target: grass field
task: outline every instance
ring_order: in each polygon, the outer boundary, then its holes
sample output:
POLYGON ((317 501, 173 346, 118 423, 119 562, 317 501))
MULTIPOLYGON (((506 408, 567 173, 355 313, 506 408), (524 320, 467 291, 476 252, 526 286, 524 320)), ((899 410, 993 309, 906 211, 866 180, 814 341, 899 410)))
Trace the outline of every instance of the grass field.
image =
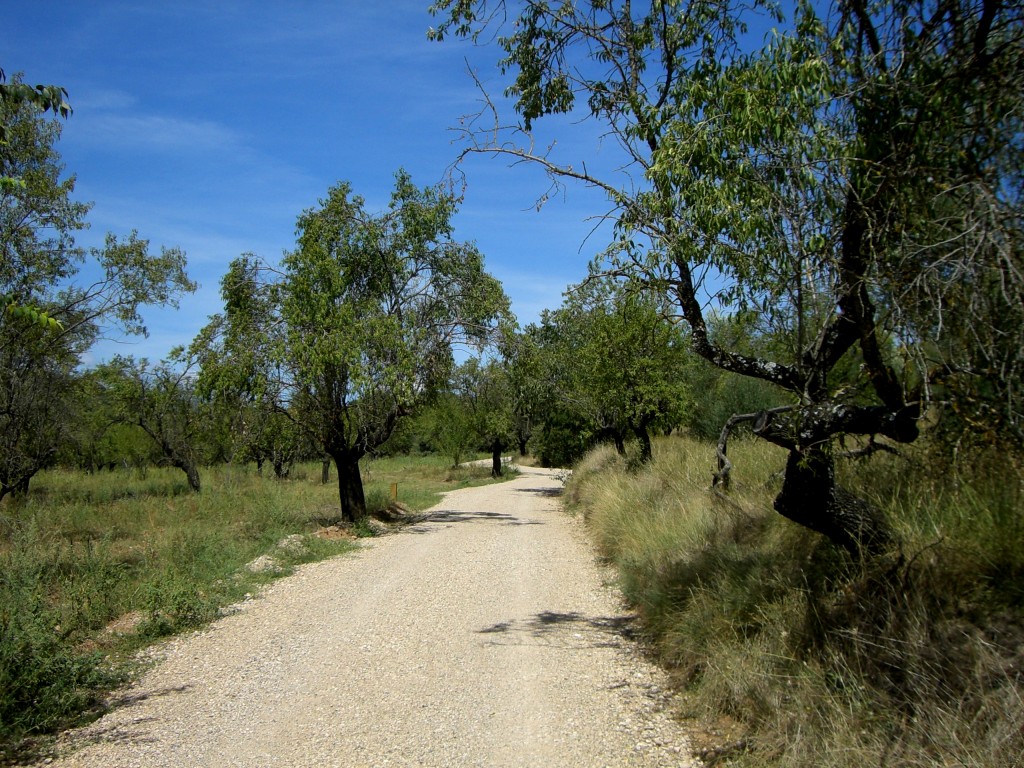
POLYGON ((695 725, 699 745, 714 765, 826 768, 965 766, 971 768, 1011 768, 1024 765, 1024 499, 1020 469, 995 458, 940 471, 915 448, 846 469, 844 483, 886 510, 901 544, 875 562, 855 562, 845 552, 777 515, 772 509, 786 455, 762 441, 736 440, 729 447, 735 468, 728 498, 710 489, 715 447, 681 437, 656 443, 654 464, 633 472, 610 448, 593 451, 576 469, 566 491, 571 507, 585 516, 600 551, 617 567, 623 591, 642 614, 651 646, 679 682, 681 712, 695 725))
MULTIPOLYGON (((315 531, 338 521, 338 496, 332 467, 331 482, 322 486, 320 464, 296 465, 287 481, 258 476, 253 467, 223 466, 204 470, 202 494, 190 494, 182 474, 171 469, 121 470, 90 475, 63 470, 46 471, 34 479, 28 500, 0 504, 0 764, 32 745, 23 738, 53 732, 96 714, 107 691, 133 673, 133 651, 162 637, 202 625, 266 581, 289 571, 293 565, 342 553, 356 546, 349 537, 321 538, 315 531), (264 555, 274 558, 269 568, 253 570, 245 566, 264 555)), ((372 460, 364 463, 364 483, 370 512, 388 506, 393 482, 397 484, 399 502, 411 510, 423 510, 439 501, 441 492, 491 481, 486 468, 449 468, 443 458, 427 456, 372 460)), ((367 534, 366 527, 356 526, 354 534, 367 534)))

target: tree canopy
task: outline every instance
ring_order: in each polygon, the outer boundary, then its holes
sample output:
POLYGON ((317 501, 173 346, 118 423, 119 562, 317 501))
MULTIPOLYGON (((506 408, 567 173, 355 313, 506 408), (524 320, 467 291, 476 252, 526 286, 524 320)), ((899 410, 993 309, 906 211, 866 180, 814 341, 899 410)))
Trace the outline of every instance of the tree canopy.
POLYGON ((109 234, 101 248, 82 249, 75 244, 75 233, 85 227, 89 205, 73 200, 75 177, 65 177, 56 146, 61 124, 44 116, 43 109, 67 112, 52 99, 57 92, 28 88, 16 80, 0 91, 0 124, 4 125, 0 148, 0 174, 13 182, 0 187, 0 362, 0 498, 13 491, 25 492, 32 476, 53 459, 69 428, 70 400, 76 392, 73 372, 92 343, 114 325, 127 333, 144 334, 146 330, 139 308, 147 304, 176 305, 176 296, 195 287, 185 272, 185 255, 177 249, 162 249, 159 255, 150 253, 149 244, 135 233, 121 239, 109 234), (74 279, 86 261, 99 275, 86 284, 77 284, 74 279))
POLYGON ((473 36, 511 19, 496 36, 520 124, 468 122, 466 152, 496 153, 541 164, 559 184, 572 179, 601 188, 614 206, 618 237, 601 266, 607 271, 663 292, 689 327, 694 351, 720 368, 773 383, 791 394, 792 407, 765 412, 755 423, 757 434, 791 451, 785 481, 776 510, 852 549, 887 539, 882 521, 836 486, 831 443, 846 434, 915 441, 925 407, 943 404, 969 426, 1022 443, 1022 411, 1018 393, 1024 359, 1024 274, 1021 251, 1021 125, 1024 94, 1024 10, 997 0, 936 0, 876 2, 841 0, 827 5, 708 2, 527 1, 514 6, 477 0, 441 0, 430 7, 441 19, 432 36, 473 36), (539 119, 560 113, 597 120, 618 142, 629 174, 600 176, 584 163, 560 163, 521 140, 539 119), (772 357, 745 354, 717 343, 708 330, 707 306, 753 311, 781 343, 772 357), (778 25, 763 43, 745 37, 750 13, 778 25))
POLYGON ((483 257, 473 244, 454 241, 451 219, 456 210, 456 199, 439 187, 417 188, 405 171, 399 171, 387 211, 372 214, 347 182, 333 186, 318 207, 306 210, 297 218, 298 248, 286 255, 274 278, 245 257, 231 266, 232 279, 225 281, 226 315, 215 323, 225 323, 217 368, 222 388, 269 393, 270 406, 293 421, 302 434, 337 464, 342 518, 352 521, 366 513, 358 460, 383 445, 419 401, 446 380, 453 361, 453 343, 484 343, 509 304, 498 282, 483 270, 483 257), (259 334, 266 342, 249 344, 259 334))
POLYGON ((566 409, 592 425, 596 435, 613 441, 621 454, 625 454, 625 441, 633 436, 640 442, 640 463, 651 459, 651 430, 669 430, 681 424, 691 402, 687 372, 691 354, 680 326, 664 321, 656 295, 630 292, 625 286, 608 279, 594 278, 570 289, 561 308, 545 314, 539 329, 547 357, 551 391, 566 409))

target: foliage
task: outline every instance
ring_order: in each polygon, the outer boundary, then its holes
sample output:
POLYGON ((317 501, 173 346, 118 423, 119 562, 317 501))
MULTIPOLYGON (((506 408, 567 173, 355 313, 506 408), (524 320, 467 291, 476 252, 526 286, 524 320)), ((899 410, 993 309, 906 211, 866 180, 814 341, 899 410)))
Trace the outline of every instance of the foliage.
POLYGON ((450 459, 453 467, 460 465, 474 448, 475 436, 468 409, 462 399, 454 392, 442 392, 437 394, 421 415, 421 421, 430 439, 431 446, 440 454, 450 459))
POLYGON ((238 461, 255 461, 261 472, 265 461, 271 461, 277 477, 285 477, 298 454, 301 442, 300 431, 286 411, 284 384, 279 373, 283 329, 273 287, 262 279, 259 260, 253 254, 245 254, 232 263, 221 282, 221 294, 225 307, 224 313, 213 316, 191 345, 190 352, 199 366, 196 384, 197 395, 208 403, 223 432, 224 452, 238 461))
POLYGON ((160 255, 150 254, 148 242, 133 233, 122 240, 108 234, 103 247, 85 250, 75 247, 74 233, 84 227, 88 205, 72 201, 75 178, 60 178, 63 170, 54 146, 61 132, 58 123, 43 119, 33 98, 0 99, 0 114, 5 140, 0 143, 1 172, 19 181, 0 188, 0 334, 0 498, 11 492, 24 494, 32 477, 52 460, 73 429, 68 416, 77 411, 74 369, 89 346, 113 324, 130 333, 146 333, 139 309, 142 304, 174 305, 178 293, 195 289, 185 272, 185 256, 176 250, 163 250, 160 255), (98 274, 86 287, 73 284, 82 264, 87 261, 98 274))
POLYGON ((401 421, 446 378, 452 362, 452 344, 460 340, 484 342, 496 318, 507 312, 508 303, 498 283, 483 270, 483 258, 474 245, 453 241, 451 220, 456 210, 456 199, 439 188, 416 189, 407 173, 399 172, 387 212, 371 215, 346 183, 333 187, 319 207, 302 212, 298 220, 298 249, 284 257, 279 280, 260 282, 260 272, 247 256, 235 263, 224 287, 228 308, 223 342, 214 373, 203 374, 220 381, 213 388, 267 398, 270 406, 293 422, 305 439, 331 458, 337 466, 342 519, 352 521, 366 513, 358 461, 385 443, 401 421), (260 332, 266 334, 267 343, 249 344, 260 332))
POLYGON ((147 360, 118 356, 99 367, 98 372, 113 402, 116 422, 138 426, 151 440, 161 460, 185 473, 190 489, 198 493, 202 487, 198 470, 199 460, 196 445, 199 434, 207 420, 194 391, 192 361, 184 360, 184 351, 180 348, 171 352, 170 359, 152 367, 147 360))
MULTIPOLYGON (((33 108, 42 112, 52 112, 56 115, 66 118, 73 112, 67 101, 68 93, 63 87, 52 85, 42 85, 30 86, 24 83, 20 76, 15 76, 10 83, 6 83, 6 76, 3 69, 0 69, 0 107, 5 115, 16 112, 24 105, 29 105, 33 108)), ((6 121, 0 121, 0 145, 7 143, 8 137, 6 121)))
POLYGON ((592 424, 554 404, 549 403, 543 414, 543 420, 533 440, 533 451, 543 467, 569 468, 574 466, 598 440, 598 436, 594 433, 592 424))
POLYGON ((565 410, 590 424, 592 432, 615 443, 620 453, 624 453, 626 436, 633 435, 641 442, 640 462, 651 459, 650 431, 667 431, 680 424, 692 405, 688 383, 689 353, 679 326, 665 319, 655 299, 651 295, 633 293, 611 280, 594 278, 568 291, 562 308, 544 314, 539 332, 553 391, 565 410))
MULTIPOLYGON (((918 421, 929 403, 947 405, 966 427, 1021 444, 1022 308, 1024 304, 1020 217, 1024 20, 1020 5, 956 0, 913 3, 840 0, 825 6, 796 2, 785 19, 780 5, 756 1, 751 7, 694 0, 659 3, 530 1, 517 5, 508 34, 496 37, 521 125, 503 126, 492 100, 484 100, 495 121, 465 119, 466 153, 482 152, 540 164, 559 183, 573 179, 606 191, 620 235, 602 264, 607 271, 663 293, 689 327, 693 351, 723 370, 769 382, 792 393, 793 407, 756 418, 757 434, 791 451, 786 483, 774 503, 779 512, 853 549, 878 549, 892 536, 879 515, 836 485, 833 444, 846 434, 869 435, 905 444, 919 437, 918 421), (532 124, 550 114, 571 114, 595 119, 616 139, 623 154, 621 178, 533 151, 532 124), (779 342, 769 355, 748 355, 713 340, 704 309, 712 302, 737 312, 755 312, 763 333, 779 342), (779 25, 760 47, 745 37, 747 15, 759 11, 779 25)), ((443 18, 432 36, 474 36, 506 17, 484 0, 439 0, 430 9, 443 18)))
POLYGON ((513 388, 508 369, 503 361, 495 359, 485 360, 472 356, 455 370, 451 387, 459 400, 475 443, 489 452, 492 458, 491 471, 493 477, 502 476, 502 452, 516 441, 515 405, 513 388))

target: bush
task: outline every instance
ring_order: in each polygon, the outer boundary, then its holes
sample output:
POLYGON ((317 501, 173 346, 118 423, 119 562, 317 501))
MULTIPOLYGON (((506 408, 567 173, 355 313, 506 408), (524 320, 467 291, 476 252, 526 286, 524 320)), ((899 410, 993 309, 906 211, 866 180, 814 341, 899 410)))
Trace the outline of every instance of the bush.
POLYGON ((585 455, 587 451, 594 443, 594 437, 588 424, 565 414, 553 414, 543 425, 538 434, 532 438, 532 452, 544 467, 571 467, 585 455))
POLYGON ((32 522, 5 522, 9 530, 8 544, 0 553, 0 757, 5 753, 4 744, 27 734, 60 728, 74 723, 100 703, 103 693, 123 678, 100 654, 76 648, 73 642, 105 608, 105 594, 100 588, 93 600, 83 602, 94 613, 87 615, 73 611, 62 601, 50 599, 46 585, 63 584, 76 600, 81 598, 80 582, 87 582, 98 588, 110 583, 112 569, 102 550, 94 548, 75 564, 66 547, 45 539, 32 522))

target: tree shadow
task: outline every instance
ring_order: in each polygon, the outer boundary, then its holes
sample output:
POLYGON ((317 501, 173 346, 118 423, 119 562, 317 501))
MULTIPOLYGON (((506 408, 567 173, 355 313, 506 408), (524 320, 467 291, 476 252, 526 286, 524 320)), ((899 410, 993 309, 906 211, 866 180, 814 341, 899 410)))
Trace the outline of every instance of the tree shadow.
MULTIPOLYGON (((76 730, 69 731, 56 745, 51 745, 46 754, 35 755, 39 758, 55 758, 60 756, 52 751, 54 746, 62 751, 68 747, 75 751, 97 744, 125 744, 138 745, 156 743, 160 740, 148 731, 149 725, 158 721, 159 717, 151 716, 133 717, 129 722, 103 725, 101 720, 76 730)), ((101 717, 115 710, 130 708, 150 699, 186 693, 192 690, 193 685, 183 685, 139 692, 126 692, 110 699, 105 707, 95 713, 101 717)))
POLYGON ((545 525, 543 521, 523 519, 507 513, 478 511, 442 510, 424 516, 422 520, 406 529, 411 532, 418 533, 429 533, 438 529, 428 524, 437 523, 446 525, 462 523, 483 522, 489 522, 501 525, 515 526, 534 525, 545 525))
POLYGON ((169 687, 153 690, 137 692, 127 692, 121 695, 116 696, 110 699, 110 708, 114 709, 133 706, 154 698, 160 698, 176 694, 180 694, 187 693, 192 690, 193 686, 189 684, 169 687))
POLYGON ((563 495, 564 489, 559 487, 554 488, 550 487, 545 487, 543 488, 520 488, 512 489, 517 493, 527 493, 539 496, 545 498, 557 498, 563 495))
POLYGON ((587 616, 578 612, 564 612, 542 611, 524 619, 501 621, 476 631, 477 634, 495 636, 487 642, 492 645, 540 644, 571 648, 620 647, 625 641, 634 642, 638 637, 637 618, 633 615, 603 616, 587 616))

